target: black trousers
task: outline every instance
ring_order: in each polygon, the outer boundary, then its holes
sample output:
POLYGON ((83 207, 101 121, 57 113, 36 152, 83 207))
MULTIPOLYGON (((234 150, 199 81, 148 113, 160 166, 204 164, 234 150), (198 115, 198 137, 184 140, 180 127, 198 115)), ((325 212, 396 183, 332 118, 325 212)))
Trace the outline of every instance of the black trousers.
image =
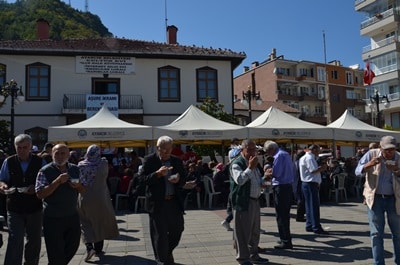
POLYGON ((48 257, 49 265, 65 265, 69 263, 76 253, 79 247, 81 233, 79 216, 77 214, 72 216, 64 217, 59 218, 43 217, 43 231, 46 247, 48 257))
POLYGON ((152 213, 149 214, 150 222, 150 234, 154 253, 156 261, 160 262, 164 262, 164 264, 172 264, 172 254, 173 250, 177 247, 181 238, 182 233, 184 229, 184 224, 183 213, 175 199, 170 200, 166 200, 162 202, 157 202, 152 213))
POLYGON ((284 243, 291 242, 290 223, 290 210, 292 202, 292 184, 283 184, 279 185, 273 186, 274 202, 276 214, 276 218, 280 240, 284 243))

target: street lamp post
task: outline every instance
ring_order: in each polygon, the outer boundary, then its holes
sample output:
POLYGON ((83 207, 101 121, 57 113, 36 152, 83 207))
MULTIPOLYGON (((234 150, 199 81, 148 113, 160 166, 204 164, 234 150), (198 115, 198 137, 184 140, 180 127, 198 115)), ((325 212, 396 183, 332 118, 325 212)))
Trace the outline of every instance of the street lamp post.
POLYGON ((384 103, 385 108, 388 108, 390 105, 389 99, 388 99, 387 95, 383 95, 381 96, 377 90, 375 90, 375 94, 370 96, 370 103, 368 103, 369 108, 370 106, 371 111, 375 111, 376 113, 376 127, 381 128, 382 126, 382 124, 380 112, 380 103, 384 103))
POLYGON ((242 98, 241 102, 244 106, 248 107, 248 120, 249 118, 248 124, 252 122, 252 110, 251 101, 254 100, 255 100, 257 105, 259 105, 263 102, 262 101, 259 90, 258 92, 252 91, 251 86, 248 86, 248 90, 246 91, 242 91, 242 98))
POLYGON ((17 83, 13 78, 10 82, 5 84, 2 88, 0 92, 0 107, 1 107, 5 104, 6 100, 10 95, 11 99, 11 103, 10 122, 10 130, 9 149, 10 151, 14 149, 13 147, 14 133, 14 125, 15 109, 15 105, 22 103, 25 99, 25 98, 22 92, 22 86, 18 87, 17 83))

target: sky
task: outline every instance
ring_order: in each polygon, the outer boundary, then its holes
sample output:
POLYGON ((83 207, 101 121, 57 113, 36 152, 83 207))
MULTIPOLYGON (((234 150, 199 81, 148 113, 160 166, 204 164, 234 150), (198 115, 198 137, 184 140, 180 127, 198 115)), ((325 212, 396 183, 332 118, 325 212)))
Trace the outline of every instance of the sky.
MULTIPOLYGON (((360 36, 360 23, 367 18, 364 14, 355 11, 354 0, 203 0, 199 1, 185 0, 88 0, 88 12, 98 15, 102 22, 115 37, 148 41, 166 42, 166 18, 168 25, 174 25, 178 28, 177 39, 178 43, 182 45, 228 49, 238 52, 245 52, 247 57, 240 66, 235 69, 234 76, 242 73, 244 66, 250 66, 253 61, 263 62, 275 47, 278 56, 283 55, 286 60, 303 60, 324 63, 326 54, 326 63, 337 59, 344 66, 359 64, 361 68, 365 68, 361 56, 363 46, 369 45, 369 38, 360 36)), ((78 10, 85 11, 85 0, 62 0, 78 10)))

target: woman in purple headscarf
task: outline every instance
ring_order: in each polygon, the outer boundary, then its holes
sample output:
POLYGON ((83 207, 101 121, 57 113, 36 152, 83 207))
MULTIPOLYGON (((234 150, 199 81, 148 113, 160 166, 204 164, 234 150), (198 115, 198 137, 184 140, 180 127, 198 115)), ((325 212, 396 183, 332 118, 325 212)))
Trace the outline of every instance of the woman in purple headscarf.
POLYGON ((78 206, 81 223, 82 237, 87 249, 87 255, 84 261, 89 261, 95 255, 100 256, 105 253, 103 251, 104 239, 110 239, 118 237, 119 233, 114 211, 113 207, 111 203, 109 191, 107 186, 108 164, 107 160, 101 157, 101 149, 96 145, 91 145, 87 150, 84 160, 77 163, 80 170, 80 179, 82 183, 86 188, 86 192, 79 197, 78 206))

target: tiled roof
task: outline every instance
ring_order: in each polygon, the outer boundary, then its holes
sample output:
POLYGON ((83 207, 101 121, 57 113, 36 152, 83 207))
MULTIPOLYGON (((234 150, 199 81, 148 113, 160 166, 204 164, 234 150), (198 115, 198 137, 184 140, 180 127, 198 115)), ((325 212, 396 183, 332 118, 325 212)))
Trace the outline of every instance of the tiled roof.
MULTIPOLYGON (((287 105, 280 102, 270 101, 261 101, 263 102, 259 105, 252 103, 251 107, 253 111, 259 111, 263 112, 267 110, 272 106, 280 110, 289 114, 300 114, 300 111, 287 105)), ((247 111, 249 109, 243 105, 240 101, 237 102, 235 102, 234 107, 235 110, 247 111)))
POLYGON ((68 54, 80 54, 84 53, 88 54, 92 53, 99 54, 114 54, 139 57, 174 57, 203 58, 220 60, 223 59, 232 61, 239 64, 246 58, 245 52, 235 52, 229 49, 222 49, 208 48, 193 46, 187 46, 176 44, 172 44, 135 40, 119 38, 100 38, 98 39, 90 39, 46 40, 0 40, 0 52, 9 54, 28 53, 55 54, 53 53, 68 54))

